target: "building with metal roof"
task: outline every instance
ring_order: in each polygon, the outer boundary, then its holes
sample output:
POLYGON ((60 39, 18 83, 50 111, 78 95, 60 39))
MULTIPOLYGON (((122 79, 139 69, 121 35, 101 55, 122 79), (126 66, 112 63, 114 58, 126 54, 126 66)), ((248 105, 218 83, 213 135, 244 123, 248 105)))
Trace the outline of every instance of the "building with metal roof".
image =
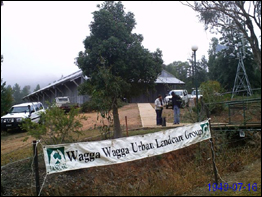
POLYGON ((34 101, 38 101, 42 102, 45 107, 47 106, 47 102, 52 103, 56 97, 68 96, 70 100, 70 102, 74 103, 83 104, 84 102, 89 100, 89 96, 87 95, 78 95, 78 92, 77 87, 81 84, 86 80, 89 78, 85 76, 84 76, 81 70, 79 70, 75 72, 52 83, 47 86, 40 89, 36 91, 31 93, 23 98, 23 100, 34 101))
MULTIPOLYGON (((56 97, 68 96, 73 104, 74 103, 82 104, 90 99, 90 95, 78 95, 78 91, 77 87, 81 84, 86 80, 88 80, 88 77, 83 75, 82 70, 79 70, 75 72, 52 83, 47 86, 36 91, 31 93, 23 98, 23 99, 31 102, 36 101, 41 101, 46 108, 47 101, 52 103, 56 97)), ((163 97, 169 90, 178 88, 186 84, 165 70, 162 70, 162 72, 159 76, 156 81, 156 85, 155 90, 152 90, 138 97, 132 98, 129 102, 135 103, 139 102, 143 103, 148 102, 152 102, 156 99, 158 94, 162 94, 163 97)))
POLYGON ((132 98, 130 102, 135 103, 153 103, 159 94, 161 94, 164 98, 168 92, 173 89, 181 89, 185 84, 184 82, 178 79, 173 75, 167 71, 163 69, 161 73, 158 77, 155 83, 156 83, 155 88, 154 90, 150 90, 146 93, 137 97, 133 98, 132 98))

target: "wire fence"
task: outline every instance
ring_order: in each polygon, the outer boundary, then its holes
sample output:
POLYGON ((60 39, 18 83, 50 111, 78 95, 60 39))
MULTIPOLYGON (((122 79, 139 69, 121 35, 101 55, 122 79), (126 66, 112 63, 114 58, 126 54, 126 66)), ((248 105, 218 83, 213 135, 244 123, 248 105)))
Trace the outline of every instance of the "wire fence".
POLYGON ((220 122, 228 124, 248 125, 253 124, 261 125, 261 98, 254 98, 252 99, 248 99, 232 101, 213 102, 205 103, 201 100, 200 108, 199 112, 200 120, 211 117, 213 113, 213 117, 212 121, 216 122, 220 122), (223 119, 216 120, 215 114, 218 117, 223 117, 223 119))
MULTIPOLYGON (((125 195, 181 195, 193 188, 203 186, 214 182, 214 173, 212 167, 212 162, 214 162, 220 183, 236 183, 240 181, 224 178, 229 172, 233 173, 241 171, 245 165, 249 164, 258 159, 261 159, 261 128, 255 128, 245 127, 243 136, 242 128, 238 126, 227 129, 218 126, 212 129, 212 136, 214 143, 213 147, 206 141, 169 153, 131 162, 109 166, 95 167, 53 174, 47 176, 42 151, 42 146, 40 142, 37 147, 40 153, 38 156, 39 162, 39 175, 41 187, 38 195, 125 195), (211 153, 215 153, 213 158, 211 153)), ((1 191, 2 195, 35 195, 35 173, 33 169, 33 151, 31 145, 31 141, 9 152, 1 154, 1 157, 10 157, 9 161, 6 165, 1 165, 1 191), (30 155, 24 153, 24 149, 30 149, 30 155), (17 161, 17 154, 21 156, 17 161)), ((260 113, 252 113, 252 111, 257 110, 261 112, 261 99, 250 99, 243 101, 233 101, 214 103, 217 105, 226 105, 231 106, 231 112, 227 114, 229 119, 239 113, 242 117, 244 112, 249 116, 253 116, 260 113), (237 108, 233 108, 240 104, 242 109, 237 108)), ((99 140, 99 136, 95 136, 84 139, 87 141, 99 140)), ((201 113, 205 115, 205 111, 203 108, 201 113)), ((261 116, 256 118, 261 120, 261 116)))
MULTIPOLYGON (((195 187, 205 186, 209 183, 214 183, 214 174, 212 166, 212 160, 215 164, 215 167, 218 173, 219 182, 226 183, 236 183, 240 181, 224 178, 227 174, 241 171, 245 165, 249 164, 253 161, 261 158, 261 132, 257 131, 247 131, 245 137, 240 137, 238 130, 231 132, 222 130, 220 131, 212 131, 213 146, 207 141, 201 142, 197 144, 165 154, 125 163, 108 166, 96 167, 76 170, 53 174, 47 176, 44 161, 43 154, 38 154, 39 166, 39 175, 41 187, 39 195, 117 195, 180 195, 191 190, 195 187), (212 159, 211 152, 216 156, 212 159)), ((33 154, 32 157, 25 158, 18 161, 13 162, 1 167, 1 177, 2 195, 35 195, 35 173, 33 169, 33 154)), ((41 152, 42 145, 38 143, 37 149, 41 152)), ((17 149, 11 152, 19 151, 21 149, 17 149)), ((28 143, 22 147, 28 146, 28 143)))

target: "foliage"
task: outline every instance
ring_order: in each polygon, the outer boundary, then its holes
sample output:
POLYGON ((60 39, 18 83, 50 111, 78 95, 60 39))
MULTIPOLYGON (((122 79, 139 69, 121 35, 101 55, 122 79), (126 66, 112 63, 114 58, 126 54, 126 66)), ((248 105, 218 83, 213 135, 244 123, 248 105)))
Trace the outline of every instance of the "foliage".
POLYGON ((238 43, 243 43, 243 45, 240 49, 242 54, 243 53, 245 57, 243 61, 248 78, 252 88, 257 88, 261 86, 261 75, 258 75, 259 71, 255 66, 254 58, 245 41, 238 32, 227 31, 225 30, 222 37, 218 40, 217 38, 212 38, 212 42, 209 51, 209 60, 208 64, 209 70, 209 76, 210 80, 217 80, 227 91, 231 91, 233 89, 238 65, 239 64, 239 60, 237 56, 239 52, 238 47, 238 43))
POLYGON ((21 92, 21 96, 22 98, 28 95, 29 93, 30 95, 30 87, 28 84, 26 87, 25 85, 21 92))
MULTIPOLYGON (((88 101, 86 102, 81 105, 81 112, 88 112, 97 111, 97 120, 99 120, 102 125, 102 126, 97 127, 94 124, 95 128, 98 128, 103 139, 109 139, 111 136, 111 130, 113 126, 113 116, 111 111, 104 110, 108 107, 103 105, 104 102, 101 99, 100 102, 97 102, 97 99, 93 99, 93 97, 88 101)), ((121 107, 125 105, 125 102, 122 100, 118 99, 117 104, 118 102, 118 107, 121 107)))
POLYGON ((1 116, 3 115, 9 110, 12 105, 13 100, 12 95, 12 89, 11 89, 7 87, 5 87, 6 83, 7 82, 2 82, 2 78, 1 81, 1 116))
POLYGON ((10 85, 9 85, 12 91, 13 103, 12 102, 13 106, 15 104, 19 104, 24 102, 23 99, 23 97, 28 96, 26 95, 30 94, 30 86, 28 85, 24 86, 22 90, 21 89, 20 85, 16 83, 13 87, 12 89, 10 85))
POLYGON ((188 76, 188 73, 190 73, 192 69, 192 68, 189 64, 188 62, 174 61, 174 62, 168 65, 167 65, 165 69, 169 72, 171 73, 178 78, 183 81, 185 81, 188 76))
POLYGON ((13 93, 14 103, 12 104, 18 104, 22 102, 22 99, 21 90, 20 86, 16 83, 13 87, 13 93))
MULTIPOLYGON (((95 168, 83 169, 68 172, 65 176, 49 175, 53 182, 43 187, 41 191, 41 195, 57 196, 61 195, 76 196, 84 195, 95 196, 114 196, 118 195, 125 196, 142 196, 187 195, 192 196, 203 195, 224 195, 225 191, 221 192, 218 188, 217 192, 209 191, 207 183, 214 183, 214 178, 210 146, 208 140, 197 144, 164 154, 122 164, 100 167, 99 169, 95 168), (114 184, 108 184, 108 180, 114 179, 114 184), (80 186, 78 190, 73 190, 76 184, 80 186), (90 180, 90 177, 97 177, 96 181, 90 180), (90 176, 82 176, 86 172, 90 176), (116 183, 120 187, 115 187, 116 183)), ((242 139, 223 141, 224 139, 219 132, 213 132, 212 136, 214 143, 215 158, 214 159, 218 173, 220 179, 225 180, 232 185, 236 180, 246 186, 251 183, 257 185, 257 191, 249 191, 242 188, 241 191, 227 191, 225 194, 250 196, 261 195, 261 148, 238 144, 242 139)), ((31 161, 23 159, 2 169, 2 179, 3 185, 6 190, 5 195, 32 195, 32 190, 30 183, 31 179, 27 178, 31 170, 31 161)), ((46 169, 44 165, 40 165, 39 170, 40 180, 44 179, 46 169)), ((14 152, 19 152, 13 160, 18 161, 25 150, 20 148, 14 152)), ((141 136, 146 130, 136 131, 141 136)), ((39 163, 44 163, 43 157, 39 157, 39 163)), ((10 157, 5 157, 6 161, 10 161, 10 157)))
POLYGON ((54 144, 69 143, 76 142, 78 138, 82 133, 81 129, 82 127, 81 120, 86 120, 86 116, 79 115, 79 109, 72 108, 67 115, 63 110, 57 107, 49 107, 46 111, 46 113, 42 113, 41 116, 40 124, 32 122, 30 119, 26 119, 22 124, 21 128, 27 131, 29 135, 33 136, 35 138, 40 140, 46 144, 54 144))
MULTIPOLYGON (((131 195, 199 195, 210 195, 207 184, 214 182, 210 144, 207 140, 197 144, 165 154, 158 156, 111 166, 96 168, 81 169, 69 172, 62 177, 55 174, 48 177, 54 181, 44 186, 41 195, 69 195, 73 196, 80 195, 120 195, 124 196, 131 195), (108 184, 108 180, 114 178, 114 184, 108 184), (80 186, 78 190, 72 190, 76 184, 80 186), (92 181, 91 177, 99 177, 96 181, 92 181), (90 176, 81 176, 86 172, 90 176), (117 183, 120 187, 114 187, 117 183)), ((257 131, 258 135, 254 135, 253 138, 259 144, 250 147, 248 142, 243 145, 239 144, 250 139, 244 138, 236 138, 231 140, 225 136, 231 132, 223 132, 224 126, 220 130, 212 132, 212 136, 214 144, 215 157, 214 159, 220 178, 230 183, 241 182, 245 185, 250 184, 257 183, 258 187, 258 192, 244 190, 232 192, 226 191, 233 195, 240 195, 244 194, 253 195, 261 195, 261 132, 257 131), (252 164, 249 166, 245 165, 252 164)), ((2 166, 2 180, 7 191, 4 195, 32 195, 32 189, 28 175, 31 171, 31 160, 24 159, 32 155, 32 148, 29 143, 27 147, 10 149, 7 154, 2 154, 1 163, 3 165, 10 163, 8 166, 2 166), (27 170, 22 170, 27 166, 27 170)), ((157 128, 151 131, 146 129, 130 131, 129 136, 142 135, 163 130, 163 128, 157 128)), ((43 157, 39 155, 39 168, 40 180, 44 180, 46 171, 43 157)), ((225 193, 218 190, 211 195, 222 195, 225 193)), ((98 131, 92 135, 97 137, 98 131)), ((6 138, 5 144, 11 139, 6 138)), ((81 142, 86 137, 81 136, 81 142)), ((15 135, 9 136, 13 139, 15 135)), ((173 110, 165 110, 171 112, 173 110)))
POLYGON ((34 92, 35 92, 40 89, 40 85, 38 83, 36 87, 34 90, 34 92))
MULTIPOLYGON (((193 86, 192 81, 192 77, 191 71, 192 73, 192 68, 189 64, 188 62, 174 61, 173 63, 169 64, 165 67, 165 71, 166 70, 172 74, 177 78, 182 81, 185 82, 186 86, 182 88, 188 89, 186 90, 192 89, 193 86), (189 78, 188 76, 189 74, 189 78)), ((170 87, 169 90, 173 89, 174 88, 170 87)))
MULTIPOLYGON (((13 100, 12 95, 12 89, 8 87, 4 87, 6 86, 6 81, 5 83, 1 77, 1 116, 3 116, 9 109, 12 105, 13 100)), ((3 55, 1 55, 1 65, 3 61, 3 55)), ((2 6, 2 1, 1 4, 2 6)))
POLYGON ((162 53, 158 48, 156 52, 151 53, 141 45, 143 40, 142 35, 132 34, 132 30, 134 29, 136 24, 133 13, 129 12, 125 13, 124 8, 121 2, 109 2, 107 1, 102 4, 99 11, 94 11, 94 21, 90 25, 91 34, 84 39, 85 52, 81 51, 76 59, 76 64, 83 72, 87 76, 91 78, 84 84, 79 89, 82 94, 86 93, 92 95, 92 99, 98 104, 100 109, 110 115, 110 110, 113 110, 114 128, 115 133, 114 138, 121 137, 122 133, 118 113, 118 109, 119 105, 118 100, 124 97, 128 99, 141 93, 149 88, 153 88, 155 80, 162 70, 162 53))
MULTIPOLYGON (((190 94, 192 90, 192 89, 199 86, 202 82, 207 81, 208 77, 207 68, 207 61, 205 58, 205 56, 203 56, 200 62, 196 62, 196 68, 192 69, 193 65, 193 60, 189 60, 189 64, 188 62, 175 61, 172 63, 166 66, 165 65, 165 70, 166 70, 172 74, 177 78, 182 81, 185 82, 185 87, 182 87, 186 89, 187 89, 190 94), (195 69, 196 71, 196 76, 195 73, 195 69)), ((173 88, 169 88, 170 90, 173 88)))
POLYGON ((182 1, 181 3, 188 6, 198 13, 199 20, 204 23, 207 29, 209 28, 211 31, 216 30, 216 32, 222 33, 226 29, 233 29, 239 32, 241 32, 248 41, 250 46, 252 49, 254 56, 256 62, 259 70, 261 71, 261 51, 259 39, 261 35, 256 35, 255 27, 260 30, 257 32, 261 32, 261 1, 194 1, 194 6, 189 2, 183 3, 182 1))
POLYGON ((215 112, 213 113, 223 110, 223 106, 217 103, 223 100, 223 98, 221 95, 222 92, 224 92, 223 88, 221 87, 219 82, 217 81, 212 81, 210 80, 206 82, 203 82, 200 86, 201 91, 203 96, 203 98, 202 98, 204 103, 208 103, 207 107, 208 107, 209 112, 215 112))
POLYGON ((90 101, 87 101, 85 102, 81 105, 80 112, 83 113, 91 112, 93 110, 92 105, 90 101))

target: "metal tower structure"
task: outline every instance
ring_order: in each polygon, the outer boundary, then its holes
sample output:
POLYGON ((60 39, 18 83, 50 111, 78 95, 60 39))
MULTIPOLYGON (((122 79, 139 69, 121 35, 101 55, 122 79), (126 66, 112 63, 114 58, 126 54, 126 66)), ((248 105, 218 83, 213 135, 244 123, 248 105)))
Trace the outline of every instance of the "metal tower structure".
POLYGON ((238 44, 238 51, 239 61, 237 69, 237 71, 236 75, 231 99, 233 99, 234 95, 239 92, 247 92, 247 95, 251 96, 252 95, 252 91, 251 86, 248 79, 244 65, 243 60, 245 58, 245 54, 244 49, 240 41, 238 44), (243 50, 243 55, 242 52, 241 47, 243 50))

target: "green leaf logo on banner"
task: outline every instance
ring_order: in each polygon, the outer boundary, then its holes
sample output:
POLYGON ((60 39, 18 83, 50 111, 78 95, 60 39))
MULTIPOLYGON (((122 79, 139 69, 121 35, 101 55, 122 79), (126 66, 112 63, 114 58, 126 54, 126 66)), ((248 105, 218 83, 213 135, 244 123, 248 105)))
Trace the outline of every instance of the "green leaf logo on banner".
POLYGON ((50 166, 51 171, 59 171, 63 169, 67 168, 66 163, 65 165, 66 161, 65 156, 64 147, 59 147, 61 148, 47 148, 48 161, 50 166))
POLYGON ((208 122, 200 125, 203 132, 203 137, 206 138, 210 138, 209 123, 208 122))

